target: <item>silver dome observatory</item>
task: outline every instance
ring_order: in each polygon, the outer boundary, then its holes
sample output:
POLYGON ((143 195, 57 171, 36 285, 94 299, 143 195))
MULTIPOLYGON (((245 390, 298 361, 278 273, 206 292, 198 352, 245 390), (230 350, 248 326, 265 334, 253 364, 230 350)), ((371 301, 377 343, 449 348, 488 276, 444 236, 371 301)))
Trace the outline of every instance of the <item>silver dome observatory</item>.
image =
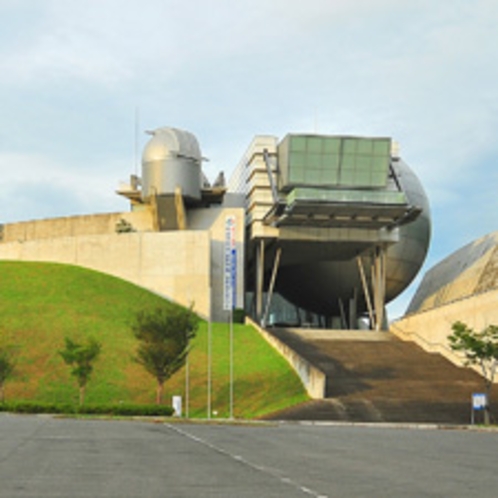
POLYGON ((145 146, 142 157, 142 198, 145 202, 153 196, 172 195, 179 189, 186 203, 199 201, 201 197, 202 174, 201 169, 202 156, 198 142, 194 135, 186 131, 168 127, 163 127, 148 132, 152 137, 145 146))

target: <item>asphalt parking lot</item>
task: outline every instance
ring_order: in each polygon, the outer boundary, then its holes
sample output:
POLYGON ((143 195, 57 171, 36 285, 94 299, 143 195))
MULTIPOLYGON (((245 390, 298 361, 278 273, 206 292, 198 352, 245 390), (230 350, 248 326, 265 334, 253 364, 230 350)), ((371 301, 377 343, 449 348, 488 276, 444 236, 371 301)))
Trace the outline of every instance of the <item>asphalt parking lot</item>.
POLYGON ((284 424, 253 425, 241 424, 202 424, 60 419, 49 417, 0 414, 0 497, 93 497, 216 497, 220 498, 271 497, 341 497, 496 497, 498 486, 496 459, 498 452, 498 432, 375 426, 284 424))

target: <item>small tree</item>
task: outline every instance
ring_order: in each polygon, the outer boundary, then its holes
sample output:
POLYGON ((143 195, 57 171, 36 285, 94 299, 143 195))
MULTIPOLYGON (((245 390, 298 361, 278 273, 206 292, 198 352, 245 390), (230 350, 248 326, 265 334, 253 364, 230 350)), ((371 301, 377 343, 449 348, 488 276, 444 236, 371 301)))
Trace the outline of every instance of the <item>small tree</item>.
POLYGON ((133 334, 139 342, 136 353, 135 361, 144 367, 157 381, 156 400, 157 405, 162 403, 164 382, 168 379, 184 365, 189 349, 190 340, 194 337, 198 326, 198 318, 192 310, 192 307, 188 309, 178 307, 172 308, 158 307, 151 310, 143 310, 138 312, 132 325, 133 334))
MULTIPOLYGON (((448 337, 451 349, 463 353, 466 359, 465 365, 479 365, 484 379, 484 385, 488 401, 490 398, 490 393, 493 383, 498 365, 498 326, 494 325, 489 325, 480 332, 478 332, 469 327, 463 322, 457 321, 452 326, 453 333, 448 337)), ((485 423, 489 424, 490 419, 489 403, 484 409, 485 423)))
POLYGON ((3 346, 5 347, 0 347, 0 403, 3 403, 5 399, 5 384, 8 379, 13 375, 15 367, 15 361, 14 352, 12 348, 7 347, 3 346))
POLYGON ((65 341, 65 348, 59 352, 65 363, 71 366, 71 375, 76 377, 79 388, 79 401, 80 407, 84 402, 86 386, 93 370, 93 365, 101 351, 101 344, 92 338, 88 339, 86 344, 77 343, 66 336, 65 341))

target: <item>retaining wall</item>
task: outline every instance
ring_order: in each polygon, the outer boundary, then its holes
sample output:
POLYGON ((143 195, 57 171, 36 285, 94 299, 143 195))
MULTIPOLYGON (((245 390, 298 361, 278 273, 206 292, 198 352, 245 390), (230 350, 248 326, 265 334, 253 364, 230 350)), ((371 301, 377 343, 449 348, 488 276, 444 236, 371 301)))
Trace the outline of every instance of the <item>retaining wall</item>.
POLYGON ((153 217, 150 208, 139 211, 116 213, 111 213, 64 217, 27 221, 3 225, 2 233, 0 242, 6 243, 11 242, 24 242, 45 239, 93 235, 116 234, 116 226, 121 220, 125 220, 135 231, 153 231, 153 217))
MULTIPOLYGON (((428 310, 408 315, 390 324, 390 331, 401 339, 413 341, 427 351, 439 353, 458 366, 462 366, 464 362, 463 356, 452 351, 449 346, 448 337, 452 332, 452 324, 459 320, 475 330, 481 330, 491 324, 498 325, 498 289, 481 293, 428 310)), ((481 370, 476 366, 475 371, 482 375, 481 370)), ((498 382, 498 378, 494 381, 498 382)))
POLYGON ((246 318, 246 322, 256 328, 265 340, 285 358, 298 375, 310 397, 314 399, 321 399, 325 398, 326 390, 326 374, 305 359, 287 345, 258 325, 249 318, 246 318))
POLYGON ((193 302, 195 311, 204 317, 209 316, 210 304, 210 240, 208 231, 179 231, 175 232, 151 233, 145 232, 53 238, 22 242, 0 243, 0 259, 6 260, 54 262, 78 265, 119 277, 153 291, 187 307, 193 302))

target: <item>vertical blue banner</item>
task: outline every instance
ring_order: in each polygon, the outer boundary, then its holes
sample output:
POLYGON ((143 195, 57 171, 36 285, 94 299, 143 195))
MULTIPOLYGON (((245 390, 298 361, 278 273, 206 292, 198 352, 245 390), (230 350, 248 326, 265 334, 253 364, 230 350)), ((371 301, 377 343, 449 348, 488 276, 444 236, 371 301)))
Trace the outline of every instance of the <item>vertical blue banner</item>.
POLYGON ((233 309, 236 305, 236 291, 237 279, 236 275, 237 271, 237 257, 235 231, 236 225, 235 216, 228 216, 225 221, 225 232, 224 255, 224 274, 223 309, 227 311, 233 309))

